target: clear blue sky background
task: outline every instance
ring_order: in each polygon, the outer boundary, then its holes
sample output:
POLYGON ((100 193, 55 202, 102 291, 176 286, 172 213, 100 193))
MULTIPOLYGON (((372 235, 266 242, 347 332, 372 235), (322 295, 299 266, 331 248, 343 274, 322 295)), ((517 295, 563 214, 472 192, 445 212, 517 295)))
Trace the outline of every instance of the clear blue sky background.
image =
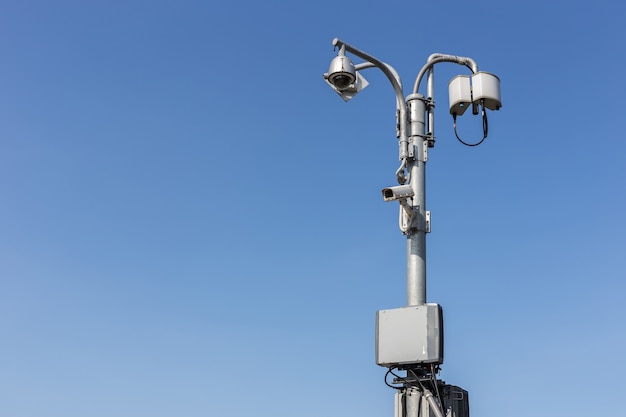
MULTIPOLYGON (((427 57, 435 52, 469 56, 502 79, 503 109, 490 114, 490 137, 479 148, 465 148, 454 139, 447 98, 447 82, 467 69, 446 63, 436 67, 437 143, 428 162, 428 208, 432 213, 432 232, 428 237, 428 301, 443 304, 446 321, 446 358, 441 378, 469 390, 472 416, 609 415, 621 407, 626 369, 625 142, 624 130, 625 6, 617 1, 340 2, 234 1, 2 1, 0 8, 0 414, 5 417, 361 416, 392 416, 393 392, 383 384, 384 369, 374 363, 374 312, 405 305, 405 239, 397 227, 397 204, 383 203, 379 189, 394 184, 398 164, 392 88, 380 72, 367 70, 370 86, 347 105, 323 83, 322 76, 335 54, 330 41, 337 36, 396 67, 408 92, 427 57)), ((459 123, 467 141, 476 138, 480 121, 467 115, 459 123)))

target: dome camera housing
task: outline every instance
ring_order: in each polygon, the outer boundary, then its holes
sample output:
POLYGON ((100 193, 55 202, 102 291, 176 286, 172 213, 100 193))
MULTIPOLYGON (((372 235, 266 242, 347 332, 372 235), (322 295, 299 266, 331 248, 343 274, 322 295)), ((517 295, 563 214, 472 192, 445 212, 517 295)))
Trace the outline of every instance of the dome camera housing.
POLYGON ((339 55, 332 60, 328 72, 328 80, 340 91, 347 89, 356 81, 356 70, 351 60, 346 55, 339 55))

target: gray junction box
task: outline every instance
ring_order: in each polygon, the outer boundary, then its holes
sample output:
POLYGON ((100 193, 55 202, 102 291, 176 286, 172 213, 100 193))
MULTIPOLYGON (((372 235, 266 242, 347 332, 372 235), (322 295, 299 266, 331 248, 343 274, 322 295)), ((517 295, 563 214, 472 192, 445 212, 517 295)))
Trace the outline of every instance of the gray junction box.
POLYGON ((441 306, 437 304, 424 304, 424 305, 385 310, 378 310, 376 317, 376 364, 390 368, 404 365, 443 364, 443 315, 441 306))

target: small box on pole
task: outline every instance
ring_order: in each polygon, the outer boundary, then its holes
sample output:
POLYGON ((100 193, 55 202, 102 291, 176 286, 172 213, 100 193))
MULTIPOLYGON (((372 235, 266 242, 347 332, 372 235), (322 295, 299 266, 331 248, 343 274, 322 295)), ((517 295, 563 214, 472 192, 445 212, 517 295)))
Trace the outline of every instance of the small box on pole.
POLYGON ((425 304, 423 305, 406 307, 395 309, 378 311, 376 318, 376 361, 378 365, 391 368, 396 366, 426 364, 443 364, 443 317, 441 305, 435 304, 425 304))

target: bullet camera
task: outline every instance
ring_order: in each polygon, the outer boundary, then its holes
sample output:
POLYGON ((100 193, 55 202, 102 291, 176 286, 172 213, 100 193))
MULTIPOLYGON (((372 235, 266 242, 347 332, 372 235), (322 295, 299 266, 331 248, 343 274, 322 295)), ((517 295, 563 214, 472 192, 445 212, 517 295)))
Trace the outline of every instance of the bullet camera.
POLYGON ((391 201, 404 200, 412 197, 415 195, 413 190, 410 185, 400 185, 402 186, 389 187, 382 189, 382 193, 384 201, 391 201))

